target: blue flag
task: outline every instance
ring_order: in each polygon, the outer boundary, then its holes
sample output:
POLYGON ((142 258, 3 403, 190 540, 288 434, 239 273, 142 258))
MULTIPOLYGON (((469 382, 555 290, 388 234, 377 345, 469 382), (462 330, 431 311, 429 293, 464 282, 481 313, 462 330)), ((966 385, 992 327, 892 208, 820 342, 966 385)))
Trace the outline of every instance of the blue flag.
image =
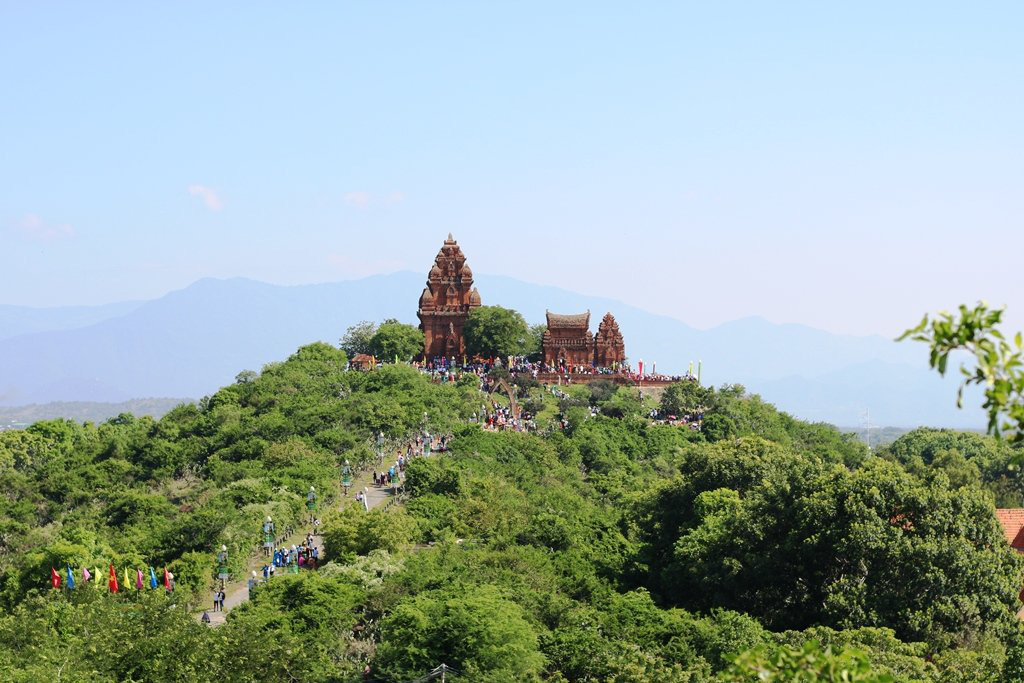
POLYGON ((150 579, 150 588, 153 589, 157 588, 158 584, 153 567, 149 567, 150 579))
POLYGON ((70 565, 68 565, 67 570, 66 587, 69 589, 74 589, 75 585, 73 574, 70 565))

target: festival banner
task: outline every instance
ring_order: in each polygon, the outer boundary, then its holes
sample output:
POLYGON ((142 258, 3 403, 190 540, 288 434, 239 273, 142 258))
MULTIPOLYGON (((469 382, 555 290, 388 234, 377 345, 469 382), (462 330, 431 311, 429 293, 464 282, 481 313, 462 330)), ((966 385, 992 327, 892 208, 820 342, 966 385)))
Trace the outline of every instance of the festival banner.
POLYGON ((109 566, 109 575, 108 584, 110 592, 114 593, 118 593, 119 588, 118 584, 116 571, 112 562, 109 566))
POLYGON ((51 567, 51 584, 54 589, 59 589, 60 585, 60 577, 53 567, 51 567))

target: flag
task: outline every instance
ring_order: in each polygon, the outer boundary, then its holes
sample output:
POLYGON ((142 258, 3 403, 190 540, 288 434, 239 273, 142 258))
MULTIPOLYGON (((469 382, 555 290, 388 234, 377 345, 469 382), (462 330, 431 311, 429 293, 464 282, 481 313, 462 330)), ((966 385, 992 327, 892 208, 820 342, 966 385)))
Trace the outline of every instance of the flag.
POLYGON ((99 568, 97 566, 93 576, 93 580, 97 589, 100 587, 101 583, 99 578, 100 574, 99 568))
POLYGON ((88 568, 83 568, 83 582, 88 582, 91 580, 92 576, 89 571, 88 568))
POLYGON ((155 574, 154 568, 150 566, 149 570, 150 576, 150 589, 156 589, 158 584, 155 574))
POLYGON ((118 587, 117 576, 115 568, 112 562, 109 567, 109 577, 108 584, 110 592, 114 593, 118 593, 118 587))
POLYGON ((124 569, 124 581, 123 586, 125 590, 130 590, 131 586, 131 582, 129 574, 129 571, 126 566, 124 569))
POLYGON ((72 572, 70 565, 67 565, 67 572, 66 587, 69 589, 75 589, 75 584, 72 572))
POLYGON ((60 577, 53 567, 51 567, 51 584, 54 589, 58 589, 60 586, 60 577))
POLYGON ((141 570, 142 569, 138 569, 136 577, 136 590, 141 590, 143 586, 143 574, 141 570))
POLYGON ((167 569, 165 566, 164 573, 164 583, 165 589, 169 591, 170 589, 170 583, 169 574, 167 569))

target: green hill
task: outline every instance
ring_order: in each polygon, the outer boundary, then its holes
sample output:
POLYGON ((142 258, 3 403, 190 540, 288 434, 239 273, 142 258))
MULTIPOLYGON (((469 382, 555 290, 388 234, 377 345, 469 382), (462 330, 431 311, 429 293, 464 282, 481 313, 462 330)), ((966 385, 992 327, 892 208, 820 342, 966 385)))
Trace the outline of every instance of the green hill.
POLYGON ((343 352, 315 343, 194 404, 179 405, 159 419, 121 415, 100 424, 50 419, 0 436, 0 680, 124 681, 411 681, 446 663, 465 681, 745 681, 773 671, 779 680, 824 680, 902 680, 1016 681, 1024 661, 1024 640, 1016 619, 1024 562, 1007 546, 993 504, 1021 505, 1021 487, 1009 447, 977 434, 916 430, 875 453, 829 426, 798 421, 735 386, 701 394, 707 408, 700 430, 650 423, 642 400, 626 388, 608 394, 579 387, 561 397, 521 381, 521 403, 539 414, 537 433, 487 432, 472 417, 488 399, 471 376, 442 386, 407 365, 349 373, 343 352), (260 584, 218 629, 198 624, 191 609, 208 601, 218 547, 228 546, 230 572, 240 577, 260 538, 260 524, 269 514, 280 527, 301 527, 309 486, 319 491, 327 565, 260 584), (377 450, 392 458, 403 438, 425 427, 453 435, 448 452, 408 464, 405 503, 367 513, 339 495, 340 464, 378 465, 377 450), (106 591, 109 564, 119 568, 167 568, 177 576, 177 590, 106 591), (79 584, 74 590, 50 588, 51 568, 63 575, 69 566, 79 584), (99 585, 81 583, 82 567, 102 576, 99 585))

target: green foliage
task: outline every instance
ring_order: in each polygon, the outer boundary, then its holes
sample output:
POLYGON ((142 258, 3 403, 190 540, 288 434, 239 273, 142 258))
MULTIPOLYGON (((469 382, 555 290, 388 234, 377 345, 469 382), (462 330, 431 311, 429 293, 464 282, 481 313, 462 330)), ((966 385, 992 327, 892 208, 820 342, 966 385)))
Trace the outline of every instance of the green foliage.
POLYGON ((642 400, 638 390, 628 387, 619 387, 611 397, 603 403, 601 409, 604 414, 619 418, 637 417, 642 413, 644 408, 642 400))
POLYGON ((411 679, 436 666, 438 662, 448 663, 472 681, 522 681, 537 680, 545 658, 538 649, 538 637, 536 631, 525 618, 522 608, 495 586, 478 585, 470 587, 426 592, 397 606, 381 626, 386 639, 379 652, 380 669, 388 677, 399 680, 411 679))
POLYGON ((326 519, 321 534, 323 536, 327 560, 352 560, 354 555, 367 555, 376 550, 385 550, 393 553, 416 539, 418 535, 416 521, 402 509, 365 511, 361 505, 354 504, 345 507, 338 513, 326 519))
POLYGON ((371 321, 362 321, 349 327, 339 342, 339 346, 345 353, 347 357, 352 358, 360 354, 372 354, 372 349, 371 342, 377 331, 377 324, 371 321))
POLYGON ((662 395, 660 408, 664 413, 679 416, 703 414, 710 405, 714 393, 713 389, 703 387, 695 381, 685 381, 674 383, 666 388, 662 395))
POLYGON ((878 451, 878 456, 896 461, 921 478, 933 478, 942 472, 954 488, 965 486, 983 487, 991 492, 995 498, 997 507, 1019 507, 1024 505, 1024 481, 1016 464, 1018 452, 1005 441, 981 434, 924 428, 919 428, 908 433, 878 451))
POLYGON ((528 331, 528 343, 524 351, 530 361, 538 361, 542 359, 543 355, 543 336, 547 328, 546 324, 538 324, 530 325, 528 331))
POLYGON ((422 331, 414 326, 401 323, 396 320, 386 320, 376 330, 370 339, 368 344, 371 354, 377 358, 386 361, 396 360, 407 361, 423 352, 424 344, 424 336, 422 331))
POLYGON ((925 315, 919 325, 904 332, 899 339, 910 339, 928 344, 930 351, 929 364, 944 376, 952 353, 965 351, 971 358, 973 366, 961 364, 960 371, 963 378, 958 392, 957 405, 962 408, 964 389, 973 385, 983 388, 985 397, 983 407, 988 415, 988 431, 998 436, 1004 431, 1011 432, 1015 442, 1024 442, 1024 336, 1020 331, 1009 341, 999 328, 1004 309, 990 309, 984 302, 979 302, 973 309, 961 304, 956 315, 942 311, 933 318, 925 315))
POLYGON ((869 462, 856 471, 795 457, 767 442, 743 439, 734 445, 692 446, 680 468, 682 476, 653 492, 641 505, 638 526, 646 543, 641 556, 658 579, 654 586, 671 602, 695 609, 722 606, 746 611, 776 628, 803 628, 816 624, 845 628, 881 624, 891 626, 900 637, 926 640, 938 648, 969 641, 984 633, 1004 634, 1013 622, 1024 562, 1007 547, 984 494, 976 489, 950 490, 947 481, 922 482, 889 463, 869 462))
POLYGON ((810 641, 799 648, 783 645, 774 647, 761 646, 743 654, 721 679, 729 681, 760 681, 786 683, 891 683, 896 680, 891 675, 874 672, 867 655, 857 650, 845 650, 834 653, 830 645, 822 648, 815 641, 810 641))
POLYGON ((522 315, 516 311, 498 306, 478 306, 470 312, 463 329, 467 353, 471 356, 506 358, 508 356, 529 354, 532 350, 532 338, 522 315))

